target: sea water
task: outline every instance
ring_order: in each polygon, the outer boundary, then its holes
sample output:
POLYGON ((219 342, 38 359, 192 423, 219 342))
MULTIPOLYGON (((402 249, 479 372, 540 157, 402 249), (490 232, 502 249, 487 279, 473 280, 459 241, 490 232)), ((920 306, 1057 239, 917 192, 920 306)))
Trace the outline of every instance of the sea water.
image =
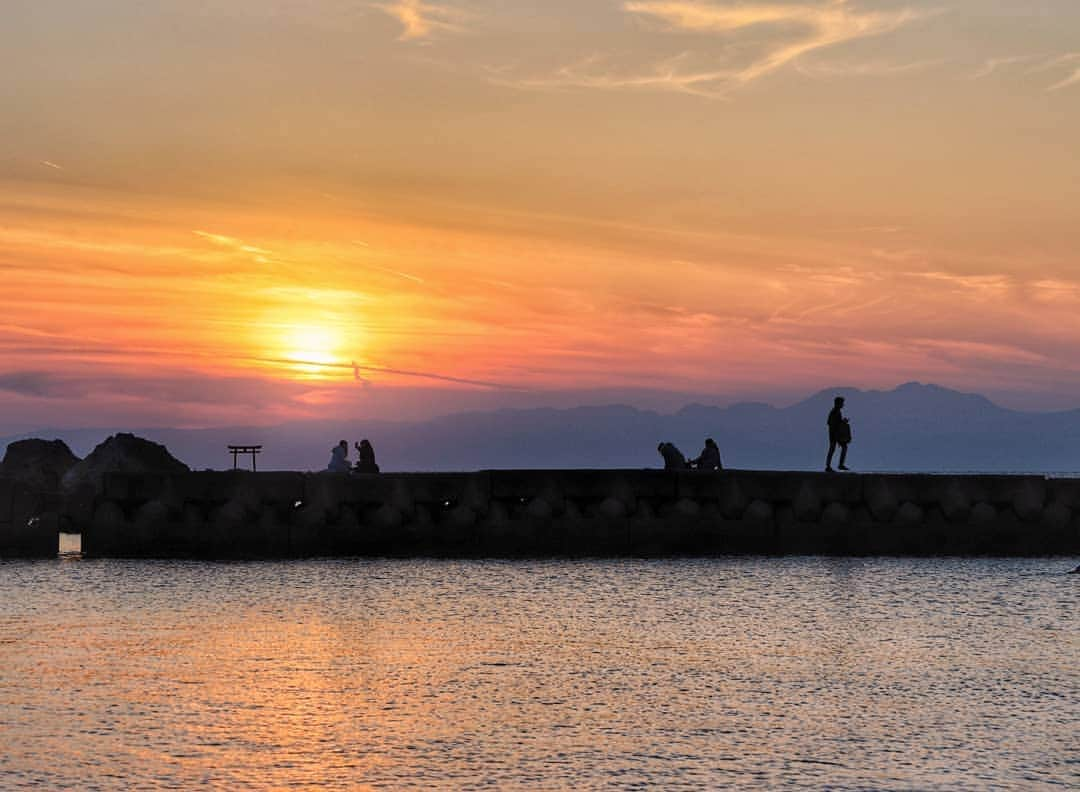
POLYGON ((874 789, 1047 789, 1080 787, 1080 576, 1065 574, 1078 560, 720 559, 711 560, 486 562, 362 560, 236 564, 71 560, 0 563, 0 787, 98 789, 213 788, 695 789, 724 787, 874 789))

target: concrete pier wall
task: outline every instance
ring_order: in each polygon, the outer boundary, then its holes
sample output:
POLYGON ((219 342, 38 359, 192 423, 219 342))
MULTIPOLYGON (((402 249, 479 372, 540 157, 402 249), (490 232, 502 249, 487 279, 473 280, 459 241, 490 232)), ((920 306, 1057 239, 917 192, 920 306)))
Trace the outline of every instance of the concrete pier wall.
POLYGON ((868 555, 1080 555, 1080 480, 1019 476, 874 475, 736 471, 672 473, 628 470, 528 471, 441 474, 386 474, 370 476, 235 471, 158 475, 108 474, 98 497, 62 516, 67 529, 83 533, 83 551, 87 556, 239 558, 368 555, 492 557, 713 555, 738 553, 868 555))
POLYGON ((8 478, 0 478, 0 558, 33 558, 56 557, 58 549, 58 523, 55 511, 48 511, 47 497, 33 491, 23 484, 8 478))

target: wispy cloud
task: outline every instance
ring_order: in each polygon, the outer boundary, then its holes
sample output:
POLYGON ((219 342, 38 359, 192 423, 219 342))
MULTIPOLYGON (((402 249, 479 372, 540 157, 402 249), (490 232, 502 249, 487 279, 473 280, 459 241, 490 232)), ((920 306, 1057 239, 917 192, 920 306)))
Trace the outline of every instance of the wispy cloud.
POLYGON ((376 4, 377 7, 400 22, 403 28, 400 40, 418 40, 427 39, 439 32, 451 32, 460 30, 461 11, 448 5, 424 2, 424 0, 394 0, 394 2, 376 4))
POLYGON ((577 88, 615 90, 630 90, 641 89, 666 90, 719 99, 727 92, 718 88, 719 84, 730 77, 730 71, 713 69, 693 70, 685 67, 691 56, 686 52, 637 71, 632 71, 608 64, 605 56, 593 55, 559 68, 552 74, 543 77, 515 79, 494 75, 492 82, 516 87, 542 89, 577 88))
POLYGON ((731 77, 736 83, 746 84, 771 73, 791 63, 799 57, 824 48, 893 31, 910 22, 927 16, 928 12, 906 8, 890 11, 870 11, 857 8, 845 0, 832 0, 826 3, 794 3, 776 4, 754 3, 724 6, 692 0, 636 0, 624 3, 624 9, 631 14, 659 19, 675 30, 723 34, 732 34, 758 28, 771 28, 777 34, 760 56, 732 73, 731 77), (793 26, 796 31, 785 34, 793 26))
POLYGON ((983 79, 1001 71, 1026 64, 1030 64, 1026 70, 1026 74, 1038 74, 1056 72, 1060 74, 1067 72, 1065 76, 1045 88, 1045 92, 1054 92, 1076 84, 1080 83, 1080 51, 1061 54, 1027 54, 987 59, 976 72, 971 75, 972 80, 983 79))
POLYGON ((193 234, 218 246, 232 250, 236 252, 251 255, 256 263, 270 263, 274 254, 270 251, 247 243, 240 239, 233 237, 194 229, 193 234))
POLYGON ((420 277, 409 273, 394 269, 375 266, 372 266, 372 269, 388 274, 419 284, 423 284, 427 281, 420 277))
POLYGON ((42 160, 38 163, 46 167, 57 170, 65 170, 62 166, 56 163, 49 160, 42 160))
MULTIPOLYGON (((631 0, 622 4, 623 12, 646 22, 659 23, 665 35, 702 34, 717 37, 725 43, 719 54, 684 51, 643 66, 614 65, 609 57, 594 55, 559 68, 552 74, 537 78, 512 80, 497 74, 494 81, 532 88, 588 88, 618 90, 664 90, 717 98, 726 97, 736 90, 795 63, 802 57, 830 47, 894 31, 911 22, 939 12, 906 8, 883 11, 865 10, 846 0, 833 0, 780 3, 755 2, 725 5, 697 0, 631 0)), ((941 62, 927 60, 904 63, 869 63, 831 67, 821 62, 805 64, 801 68, 816 75, 860 73, 867 76, 897 74, 931 67, 941 62)))
POLYGON ((985 78, 1004 68, 1034 61, 1044 57, 1044 56, 1028 54, 991 58, 986 60, 977 71, 970 75, 970 79, 976 80, 985 78))
POLYGON ((798 58, 794 64, 796 70, 805 76, 819 79, 841 77, 882 77, 899 76, 921 72, 946 64, 946 59, 937 58, 898 63, 883 61, 852 62, 844 61, 832 62, 819 59, 798 58))
POLYGON ((949 359, 954 359, 966 363, 974 359, 984 359, 999 365, 1003 363, 1038 364, 1046 364, 1048 361, 1045 355, 1015 345, 958 339, 916 338, 909 343, 931 354, 936 354, 949 359))
POLYGON ((1080 83, 1080 52, 1073 52, 1054 58, 1046 64, 1045 70, 1055 69, 1064 66, 1069 66, 1072 70, 1067 76, 1047 88, 1047 92, 1053 92, 1080 83))
POLYGON ((1014 287, 1013 279, 1006 275, 1000 274, 974 275, 963 275, 942 271, 914 271, 903 273, 910 277, 938 283, 980 298, 999 298, 1004 296, 1014 287))

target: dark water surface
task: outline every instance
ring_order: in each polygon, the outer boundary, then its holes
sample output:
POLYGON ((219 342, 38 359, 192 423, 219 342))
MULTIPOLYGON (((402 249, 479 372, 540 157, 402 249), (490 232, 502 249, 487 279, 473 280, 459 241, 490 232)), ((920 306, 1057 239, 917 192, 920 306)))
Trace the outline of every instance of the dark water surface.
POLYGON ((1080 575, 1065 575, 1073 560, 832 560, 811 558, 671 561, 489 562, 319 560, 308 562, 232 564, 74 560, 0 563, 0 788, 244 788, 713 788, 725 786, 885 789, 1027 789, 1080 787, 1080 575))

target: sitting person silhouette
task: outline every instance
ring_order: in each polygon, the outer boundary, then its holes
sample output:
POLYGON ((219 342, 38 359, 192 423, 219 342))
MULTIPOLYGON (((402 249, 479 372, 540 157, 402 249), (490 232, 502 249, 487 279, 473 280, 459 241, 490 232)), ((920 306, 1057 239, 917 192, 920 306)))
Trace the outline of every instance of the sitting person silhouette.
POLYGON ((675 470, 684 470, 689 468, 686 458, 675 445, 669 442, 661 442, 658 446, 658 450, 664 460, 664 469, 668 471, 675 470))
POLYGON ((348 473, 350 469, 348 458, 348 448, 346 440, 341 440, 338 445, 331 449, 331 458, 326 470, 327 472, 342 473, 348 473))
POLYGON ((705 442, 704 448, 699 457, 692 461, 691 465, 699 470, 722 470, 722 464, 719 449, 715 441, 711 438, 707 438, 705 442))
POLYGON ((379 466, 376 464, 374 450, 369 440, 365 438, 355 445, 358 456, 354 469, 355 473, 370 474, 379 473, 379 466))
POLYGON ((848 419, 843 416, 842 411, 845 401, 843 397, 836 396, 834 400, 834 406, 827 417, 827 423, 829 435, 829 443, 825 471, 833 473, 832 460, 836 447, 840 445, 841 451, 838 468, 842 471, 850 470, 845 463, 849 443, 851 442, 851 431, 848 419))

